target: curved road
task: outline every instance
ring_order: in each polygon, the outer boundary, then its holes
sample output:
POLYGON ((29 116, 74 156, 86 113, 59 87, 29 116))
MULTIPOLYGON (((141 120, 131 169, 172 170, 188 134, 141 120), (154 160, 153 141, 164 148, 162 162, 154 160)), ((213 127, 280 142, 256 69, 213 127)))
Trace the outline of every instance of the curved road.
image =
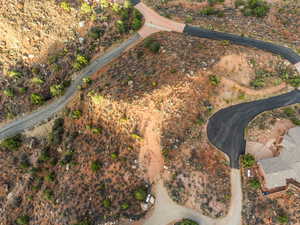
POLYGON ((208 137, 211 142, 218 148, 228 155, 230 159, 230 164, 232 168, 239 168, 239 158, 241 154, 244 154, 245 148, 244 131, 250 121, 256 116, 262 112, 289 105, 293 104, 300 103, 300 90, 295 90, 288 93, 281 95, 261 100, 235 105, 221 110, 215 113, 209 120, 207 130, 208 137))
MULTIPOLYGON (((230 34, 212 31, 179 23, 170 20, 160 16, 138 0, 133 0, 135 7, 145 16, 145 24, 139 32, 108 53, 92 62, 92 63, 79 73, 65 93, 65 94, 48 105, 28 115, 22 117, 0 128, 0 141, 23 131, 34 127, 47 120, 65 107, 77 91, 77 86, 82 84, 82 78, 90 76, 99 70, 105 65, 118 57, 127 49, 135 44, 140 40, 156 32, 163 31, 172 31, 203 38, 207 38, 219 40, 228 40, 233 43, 236 44, 254 47, 280 55, 288 60, 295 65, 300 73, 300 56, 290 49, 270 43, 230 34)), ((239 156, 244 153, 245 148, 244 133, 244 129, 250 121, 258 114, 264 111, 300 102, 300 91, 296 90, 286 94, 262 100, 236 105, 220 110, 209 119, 208 128, 207 130, 209 141, 229 156, 233 168, 239 168, 239 156)), ((145 224, 160 225, 164 225, 177 218, 187 217, 192 218, 204 224, 215 225, 241 225, 241 203, 242 199, 240 177, 239 170, 232 169, 231 177, 232 185, 232 193, 231 206, 228 214, 225 218, 218 220, 213 220, 203 216, 198 213, 183 207, 177 206, 171 203, 162 187, 158 185, 158 201, 155 207, 154 213, 145 224)))
POLYGON ((101 68, 118 57, 129 47, 138 42, 141 38, 140 34, 136 34, 130 38, 114 49, 94 61, 88 66, 80 72, 80 73, 72 83, 63 96, 62 96, 46 106, 41 108, 34 112, 8 124, 0 128, 0 141, 6 138, 17 134, 27 129, 33 128, 34 126, 38 125, 47 120, 57 113, 57 112, 61 111, 72 98, 78 89, 78 86, 82 84, 82 79, 90 76, 95 73, 101 68))

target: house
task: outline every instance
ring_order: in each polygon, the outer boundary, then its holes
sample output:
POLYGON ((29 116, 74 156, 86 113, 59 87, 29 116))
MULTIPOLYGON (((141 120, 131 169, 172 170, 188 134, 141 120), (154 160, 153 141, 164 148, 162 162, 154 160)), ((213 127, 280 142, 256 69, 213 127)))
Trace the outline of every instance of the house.
POLYGON ((268 189, 272 189, 282 187, 287 185, 287 180, 293 180, 300 183, 300 127, 294 127, 296 128, 291 128, 283 138, 282 145, 283 148, 279 156, 271 158, 262 159, 258 161, 259 170, 264 177, 265 187, 268 189))

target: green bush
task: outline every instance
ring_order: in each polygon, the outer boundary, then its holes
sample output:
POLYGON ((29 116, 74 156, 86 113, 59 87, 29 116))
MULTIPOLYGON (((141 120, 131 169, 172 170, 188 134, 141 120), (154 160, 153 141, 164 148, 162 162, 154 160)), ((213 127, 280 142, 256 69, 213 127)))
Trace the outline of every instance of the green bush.
POLYGON ((254 157, 250 154, 246 154, 242 156, 242 164, 244 168, 248 168, 252 167, 255 163, 256 162, 254 157))
POLYGON ((49 189, 45 189, 43 192, 43 196, 46 200, 53 201, 54 199, 54 192, 53 191, 49 189))
POLYGON ((0 146, 7 149, 12 151, 16 150, 20 147, 21 147, 22 142, 21 137, 21 135, 16 135, 16 136, 9 138, 8 138, 1 142, 0 146))
POLYGON ((111 159, 115 160, 116 159, 118 158, 118 154, 116 152, 112 152, 114 153, 111 153, 111 159))
POLYGON ((8 71, 8 73, 7 73, 10 78, 18 79, 22 77, 24 75, 20 72, 15 70, 10 70, 12 71, 8 71))
POLYGON ((289 219, 287 215, 280 215, 277 217, 277 221, 282 224, 287 224, 289 221, 289 219))
POLYGON ((288 107, 283 110, 286 116, 289 117, 294 117, 296 115, 296 111, 291 107, 288 107))
POLYGON ((61 84, 57 84, 59 85, 54 85, 50 86, 50 92, 53 97, 59 96, 63 94, 64 90, 64 86, 61 84))
POLYGON ((76 119, 78 119, 82 116, 82 112, 79 110, 73 110, 71 113, 71 118, 76 119))
POLYGON ((67 11, 70 11, 71 9, 71 7, 69 3, 64 1, 60 3, 60 7, 67 11))
POLYGON ((206 7, 199 11, 199 14, 203 16, 217 15, 219 12, 219 10, 213 8, 213 7, 207 6, 209 7, 206 7))
POLYGON ((126 202, 125 202, 121 204, 121 209, 123 210, 127 210, 129 208, 129 204, 126 202))
POLYGON ((263 78, 256 78, 256 79, 250 82, 250 86, 254 87, 255 89, 259 89, 264 87, 265 86, 265 82, 263 78))
POLYGON ((44 84, 44 82, 41 78, 37 77, 35 77, 31 79, 31 82, 34 84, 40 85, 44 84))
POLYGON ((220 81, 220 78, 219 77, 215 75, 211 75, 209 78, 211 84, 216 86, 219 85, 220 81))
POLYGON ((134 196, 136 200, 143 201, 145 200, 147 196, 147 192, 142 188, 140 188, 135 191, 134 192, 134 196))
POLYGON ((142 21, 140 19, 136 18, 134 18, 131 26, 134 31, 139 30, 142 26, 142 21))
POLYGON ((19 217, 18 217, 16 221, 17 224, 20 225, 28 225, 30 221, 30 217, 27 215, 23 215, 19 217))
POLYGON ((18 87, 18 92, 21 94, 27 93, 25 92, 29 89, 26 87, 20 87, 19 89, 18 87))
POLYGON ((84 2, 83 2, 81 6, 81 12, 85 14, 90 14, 93 12, 92 5, 91 7, 88 3, 84 2))
POLYGON ((86 220, 82 221, 81 221, 75 224, 72 225, 91 225, 90 221, 86 220))
POLYGON ((175 224, 176 225, 200 225, 198 223, 192 220, 188 219, 183 219, 183 220, 175 224))
POLYGON ((125 9, 129 9, 133 7, 131 0, 125 0, 124 3, 124 7, 125 9))
POLYGON ((102 30, 98 27, 95 27, 91 28, 91 29, 88 34, 89 36, 90 37, 94 39, 98 39, 101 35, 102 34, 102 30))
POLYGON ((121 20, 117 20, 116 22, 116 26, 119 32, 120 33, 124 33, 128 32, 128 28, 126 24, 121 20))
POLYGON ((251 179, 249 182, 250 187, 254 189, 258 189, 262 186, 261 185, 259 180, 254 178, 255 179, 251 179))
POLYGON ((147 38, 144 42, 144 47, 148 49, 154 53, 158 53, 160 49, 160 47, 161 47, 159 42, 156 40, 152 38, 147 38))
POLYGON ((266 16, 270 8, 268 4, 268 3, 263 0, 249 0, 245 3, 241 2, 243 1, 238 1, 238 3, 236 3, 236 6, 240 6, 241 4, 245 4, 245 6, 243 10, 241 11, 243 12, 245 16, 251 16, 262 17, 266 16))
POLYGON ((102 164, 97 160, 95 161, 93 161, 91 165, 91 169, 93 172, 97 172, 98 171, 102 168, 102 164))
POLYGON ((87 59, 88 58, 80 54, 78 54, 77 56, 76 54, 75 62, 74 60, 73 67, 74 69, 79 70, 81 69, 88 64, 89 60, 87 59))
POLYGON ((51 172, 45 176, 45 180, 48 182, 54 182, 55 180, 55 173, 53 172, 51 172))
POLYGON ((300 126, 300 119, 296 118, 291 118, 291 122, 292 121, 294 125, 299 126, 300 126))
POLYGON ((212 5, 219 3, 222 3, 226 0, 208 0, 208 2, 211 6, 212 5))
POLYGON ((103 206, 106 208, 110 208, 111 204, 111 201, 107 199, 106 198, 103 202, 103 206))
POLYGON ((3 92, 5 96, 9 97, 13 97, 14 95, 14 90, 12 88, 8 88, 3 91, 3 92))
POLYGON ((235 7, 237 8, 246 4, 245 0, 236 0, 235 3, 235 7))
POLYGON ((50 135, 50 140, 53 145, 57 145, 61 144, 64 132, 64 120, 63 118, 59 118, 55 120, 53 125, 51 134, 50 135))
POLYGON ((31 100, 32 104, 39 105, 43 104, 44 103, 44 99, 40 94, 34 93, 32 94, 31 95, 31 100))

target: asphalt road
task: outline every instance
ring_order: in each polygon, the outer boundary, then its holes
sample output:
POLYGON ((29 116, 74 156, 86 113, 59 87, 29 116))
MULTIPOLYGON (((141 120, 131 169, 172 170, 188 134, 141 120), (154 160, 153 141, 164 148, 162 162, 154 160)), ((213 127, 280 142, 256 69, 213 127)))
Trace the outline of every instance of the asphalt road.
POLYGON ((271 110, 277 108, 287 106, 293 104, 300 103, 300 90, 295 90, 288 93, 281 95, 269 98, 251 102, 235 105, 221 110, 215 113, 209 120, 207 130, 208 137, 211 143, 219 149, 228 155, 230 159, 230 164, 232 168, 239 168, 239 156, 245 153, 245 146, 244 131, 248 124, 254 117, 263 112, 271 110))
POLYGON ((95 60, 77 75, 75 80, 73 80, 70 87, 66 90, 65 94, 51 103, 44 107, 40 108, 36 111, 31 113, 28 115, 14 121, 10 123, 5 126, 0 128, 0 140, 1 140, 19 133, 27 129, 33 128, 35 126, 40 124, 44 121, 47 120, 64 108, 74 95, 78 88, 78 86, 82 84, 82 79, 90 76, 95 73, 105 65, 121 55, 127 48, 137 42, 140 38, 139 34, 134 35, 125 41, 117 47, 103 55, 103 56, 95 60))
MULTIPOLYGON (((252 119, 257 115, 265 111, 297 103, 300 103, 300 95, 299 91, 292 91, 290 93, 267 99, 236 105, 220 110, 209 119, 207 131, 208 137, 211 143, 229 156, 231 168, 239 168, 239 156, 245 153, 245 147, 244 130, 252 119)), ((296 64, 300 62, 300 55, 299 55, 291 49, 271 43, 231 34, 213 31, 197 27, 186 25, 184 31, 186 34, 202 38, 205 38, 217 40, 227 40, 234 44, 242 45, 244 46, 253 47, 277 54, 288 60, 293 64, 296 64)))
POLYGON ((242 45, 244 46, 253 47, 277 54, 281 56, 289 61, 293 64, 300 62, 300 55, 299 55, 291 49, 286 47, 277 45, 269 42, 266 42, 249 38, 236 35, 232 34, 225 33, 213 31, 197 27, 188 25, 186 25, 184 30, 184 34, 185 33, 192 36, 196 36, 201 38, 205 38, 217 40, 227 40, 234 44, 242 45))

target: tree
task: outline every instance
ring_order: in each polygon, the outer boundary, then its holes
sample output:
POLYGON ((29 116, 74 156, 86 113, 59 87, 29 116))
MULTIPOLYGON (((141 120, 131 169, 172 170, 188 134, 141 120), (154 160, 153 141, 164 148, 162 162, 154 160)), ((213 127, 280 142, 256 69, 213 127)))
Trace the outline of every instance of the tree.
POLYGON ((255 158, 250 154, 246 154, 242 156, 242 164, 244 168, 248 168, 252 167, 255 163, 255 158))
POLYGON ((282 224, 287 224, 289 221, 289 219, 287 215, 279 215, 277 218, 278 222, 282 224))
POLYGON ((100 170, 102 166, 100 162, 97 160, 95 161, 93 161, 91 165, 91 170, 94 172, 96 172, 100 170))
POLYGON ((21 139, 21 135, 16 135, 16 136, 9 138, 8 138, 1 142, 0 146, 12 151, 16 150, 20 147, 22 142, 21 139))
POLYGON ((251 188, 255 189, 259 189, 261 186, 260 181, 257 179, 251 179, 249 182, 251 188))
POLYGON ((20 225, 28 225, 30 220, 30 217, 27 215, 23 215, 19 217, 18 217, 16 221, 17 224, 20 225))
POLYGON ((134 193, 134 195, 135 199, 136 199, 140 201, 144 201, 145 200, 147 195, 146 191, 142 188, 137 189, 134 193))

